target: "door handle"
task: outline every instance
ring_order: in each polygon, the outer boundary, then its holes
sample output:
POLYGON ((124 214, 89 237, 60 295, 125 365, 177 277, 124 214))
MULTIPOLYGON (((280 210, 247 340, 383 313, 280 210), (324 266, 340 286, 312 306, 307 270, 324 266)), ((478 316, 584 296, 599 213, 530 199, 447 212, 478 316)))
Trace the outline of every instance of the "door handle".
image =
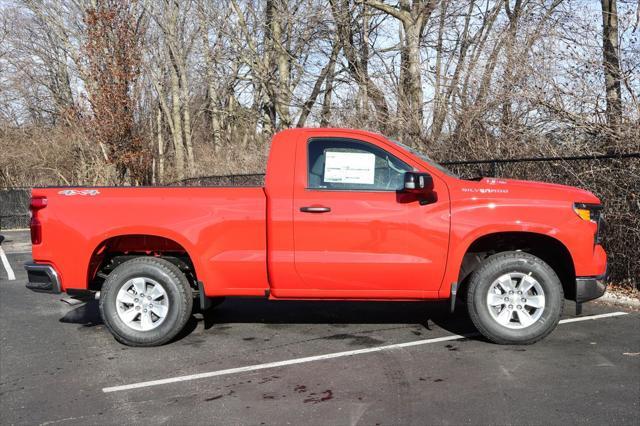
POLYGON ((300 210, 301 212, 310 213, 323 213, 330 212, 332 208, 321 206, 308 206, 306 207, 301 207, 300 210))

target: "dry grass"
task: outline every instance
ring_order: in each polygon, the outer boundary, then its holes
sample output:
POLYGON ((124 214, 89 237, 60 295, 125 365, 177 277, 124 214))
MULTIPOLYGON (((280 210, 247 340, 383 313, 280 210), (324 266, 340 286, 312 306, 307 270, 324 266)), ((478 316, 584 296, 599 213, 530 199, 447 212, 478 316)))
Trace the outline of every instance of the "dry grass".
POLYGON ((84 133, 76 128, 59 126, 54 128, 29 128, 0 131, 0 187, 27 187, 57 185, 109 185, 115 183, 115 168, 105 161, 98 145, 90 142, 84 133))

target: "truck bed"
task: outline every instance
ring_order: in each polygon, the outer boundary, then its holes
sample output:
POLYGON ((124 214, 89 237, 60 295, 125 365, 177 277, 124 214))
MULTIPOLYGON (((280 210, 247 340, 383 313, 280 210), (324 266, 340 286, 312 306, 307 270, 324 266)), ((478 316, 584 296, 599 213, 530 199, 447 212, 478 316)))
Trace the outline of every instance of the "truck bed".
MULTIPOLYGON (((86 266, 94 270, 103 253, 115 250, 123 253, 134 252, 144 245, 137 244, 135 235, 164 236, 143 249, 147 252, 157 249, 183 250, 193 254, 192 261, 198 280, 206 283, 206 295, 226 294, 249 295, 262 295, 268 287, 266 269, 266 200, 264 189, 260 187, 180 188, 162 187, 57 187, 33 189, 33 197, 46 197, 46 207, 38 211, 38 218, 42 224, 42 243, 33 245, 33 257, 36 262, 55 259, 57 271, 64 271, 60 279, 62 289, 86 289, 88 285, 86 266)), ((92 278, 94 271, 89 271, 89 282, 92 278)))

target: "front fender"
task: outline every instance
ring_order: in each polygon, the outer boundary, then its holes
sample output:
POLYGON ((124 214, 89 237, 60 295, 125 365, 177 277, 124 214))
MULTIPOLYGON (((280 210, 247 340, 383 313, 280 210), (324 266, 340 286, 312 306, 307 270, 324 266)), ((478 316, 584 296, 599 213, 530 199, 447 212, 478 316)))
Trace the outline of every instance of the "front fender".
POLYGON ((439 290, 439 298, 449 298, 451 284, 457 281, 462 261, 470 246, 481 237, 497 233, 520 232, 540 235, 553 238, 567 248, 572 260, 577 274, 590 275, 583 272, 590 272, 594 252, 593 229, 590 223, 582 220, 573 212, 571 204, 565 201, 556 201, 543 203, 533 203, 529 200, 503 200, 493 199, 476 200, 471 199, 452 207, 451 243, 446 272, 439 290))

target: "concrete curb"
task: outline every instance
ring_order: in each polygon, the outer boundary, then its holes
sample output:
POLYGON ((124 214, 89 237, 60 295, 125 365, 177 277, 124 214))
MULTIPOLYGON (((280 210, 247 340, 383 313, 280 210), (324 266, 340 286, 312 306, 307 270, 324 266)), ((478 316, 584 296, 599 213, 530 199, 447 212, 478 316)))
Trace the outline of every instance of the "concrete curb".
POLYGON ((614 291, 607 291, 602 297, 597 299, 603 302, 633 308, 640 309, 640 299, 622 294, 620 294, 614 291))

